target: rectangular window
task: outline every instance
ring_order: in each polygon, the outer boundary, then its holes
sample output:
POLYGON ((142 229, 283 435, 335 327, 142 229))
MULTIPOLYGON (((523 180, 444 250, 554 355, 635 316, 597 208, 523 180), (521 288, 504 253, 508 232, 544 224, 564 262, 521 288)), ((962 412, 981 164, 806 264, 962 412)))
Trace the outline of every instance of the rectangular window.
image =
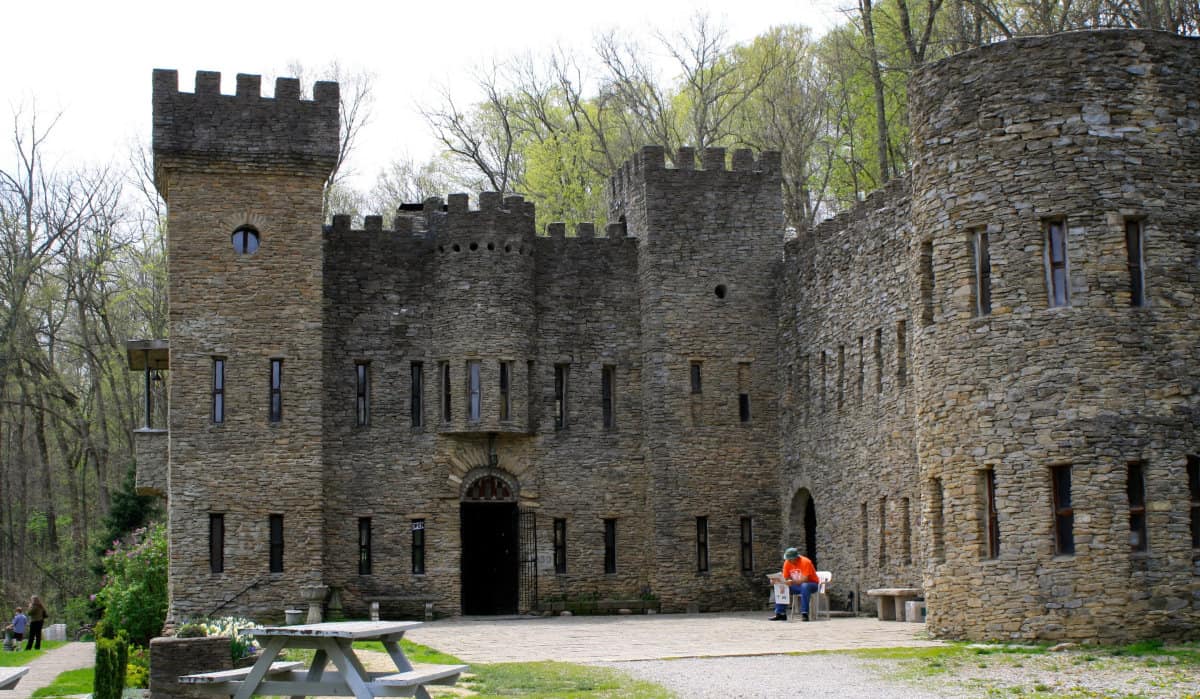
POLYGON ((554 378, 554 394, 555 426, 556 430, 566 429, 568 424, 568 407, 567 403, 569 368, 568 364, 556 364, 554 378))
POLYGON ((1130 220, 1125 222, 1125 236, 1128 260, 1131 306, 1140 307, 1145 305, 1143 255, 1143 228, 1141 220, 1130 220))
POLYGON ((423 427, 423 362, 412 362, 410 365, 410 414, 412 427, 423 427))
POLYGON ((975 312, 976 316, 985 316, 991 314, 991 268, 988 232, 984 230, 976 230, 972 237, 972 251, 974 266, 974 290, 975 312))
POLYGON ((708 517, 696 517, 696 554, 697 572, 708 572, 709 568, 708 531, 708 517))
POLYGON ((602 366, 602 384, 601 388, 602 410, 602 420, 603 428, 611 430, 615 428, 614 392, 615 382, 615 366, 602 366))
POLYGON ((284 547, 283 528, 283 514, 271 514, 269 517, 269 573, 283 573, 283 551, 284 547))
POLYGON ((481 368, 479 360, 472 360, 467 362, 468 390, 468 419, 472 422, 478 422, 481 418, 481 368))
POLYGON ((1073 511, 1071 495, 1071 465, 1055 466, 1051 469, 1054 513, 1055 519, 1055 555, 1073 555, 1075 550, 1073 531, 1073 511))
POLYGON ((844 406, 845 351, 844 345, 839 345, 838 350, 837 385, 836 389, 837 403, 837 407, 840 411, 844 406))
POLYGON ((860 548, 860 566, 865 569, 868 563, 869 549, 869 540, 868 503, 862 502, 860 506, 861 531, 860 548))
POLYGON ((904 388, 907 384, 907 341, 906 320, 898 320, 896 328, 896 344, 897 380, 899 388, 904 388))
POLYGON ((1046 221, 1045 247, 1044 256, 1049 300, 1051 308, 1069 305, 1069 283, 1066 242, 1066 225, 1064 219, 1046 221))
POLYGON ((1127 465, 1127 492, 1129 509, 1130 546, 1132 552, 1147 552, 1148 546, 1145 493, 1145 477, 1144 464, 1140 462, 1132 462, 1127 465))
POLYGON ((881 328, 877 328, 875 332, 874 354, 875 374, 875 386, 877 395, 883 393, 883 355, 882 342, 883 334, 881 328))
POLYGON ((369 364, 365 362, 359 362, 355 364, 356 380, 356 425, 361 427, 369 425, 369 381, 370 377, 369 368, 369 364))
POLYGON ((411 524, 412 543, 411 552, 411 562, 412 574, 425 574, 426 570, 425 549, 425 519, 412 519, 411 524))
POLYGON ((921 245, 920 258, 921 275, 920 288, 922 300, 922 309, 921 320, 923 325, 931 325, 934 320, 934 283, 933 246, 932 241, 923 241, 921 245))
POLYGON ((860 406, 863 402, 865 381, 865 344, 863 336, 858 336, 858 362, 857 401, 860 406))
POLYGON ((554 569, 556 574, 565 574, 567 571, 566 528, 567 524, 566 519, 554 519, 553 523, 554 569))
POLYGON ((694 361, 690 363, 690 378, 691 394, 702 394, 702 363, 698 361, 694 361))
POLYGON ((359 575, 368 575, 372 574, 371 518, 368 517, 358 518, 358 571, 359 575))
POLYGON ((751 421, 750 396, 746 393, 739 393, 739 418, 741 423, 747 423, 751 421))
POLYGON ((1187 455, 1187 463, 1188 485, 1190 497, 1190 525, 1192 549, 1200 549, 1200 457, 1193 455, 1187 455))
POLYGON ((931 536, 934 562, 941 563, 945 561, 944 528, 944 493, 942 480, 938 478, 932 478, 930 484, 930 498, 931 536))
POLYGON ((911 543, 910 502, 909 498, 905 497, 901 499, 901 548, 905 565, 910 565, 912 561, 911 543))
POLYGON ((499 384, 500 396, 499 417, 501 421, 506 421, 510 419, 511 413, 511 384, 512 362, 502 361, 499 364, 499 384))
POLYGON ((439 368, 441 403, 440 401, 442 422, 450 422, 452 419, 451 401, 452 391, 450 379, 450 363, 447 361, 439 362, 439 368))
POLYGON ((604 519, 604 572, 607 574, 616 574, 616 519, 604 519))
POLYGON ((887 541, 888 543, 887 520, 887 496, 880 497, 878 508, 878 520, 879 555, 878 557, 880 568, 886 567, 888 560, 887 541))
POLYGON ((222 573, 224 569, 224 540, 225 536, 224 521, 224 514, 218 513, 209 513, 209 545, 210 573, 222 573))
POLYGON ((738 397, 739 415, 739 419, 741 423, 747 423, 751 421, 751 405, 749 392, 752 384, 751 364, 748 362, 738 362, 737 367, 737 381, 739 393, 738 397))
POLYGON ((753 520, 749 517, 742 517, 740 520, 740 558, 741 570, 747 572, 752 571, 754 567, 753 546, 753 520))
POLYGON ((282 396, 281 391, 283 359, 274 358, 270 360, 270 385, 269 422, 280 422, 282 418, 282 396))
POLYGON ((823 412, 827 409, 827 352, 821 349, 820 358, 820 375, 819 379, 820 383, 819 397, 820 407, 823 412))
POLYGON ((215 356, 212 360, 212 372, 213 376, 212 389, 212 404, 211 419, 214 424, 224 423, 225 411, 225 358, 215 356))
POLYGON ((983 479, 984 517, 985 528, 984 547, 984 557, 988 559, 998 558, 1000 554, 1000 543, 998 521, 998 510, 996 504, 995 472, 991 468, 982 472, 983 479))

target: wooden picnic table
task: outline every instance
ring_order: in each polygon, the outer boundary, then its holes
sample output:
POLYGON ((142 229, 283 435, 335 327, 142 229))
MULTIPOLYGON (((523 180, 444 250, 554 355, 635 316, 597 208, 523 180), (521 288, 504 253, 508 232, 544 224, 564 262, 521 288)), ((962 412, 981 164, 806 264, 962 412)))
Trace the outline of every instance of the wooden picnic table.
POLYGON ((427 684, 454 684, 467 665, 425 665, 416 670, 406 657, 399 643, 405 632, 419 626, 421 622, 356 621, 352 622, 333 622, 252 629, 247 632, 265 641, 261 654, 252 668, 187 675, 179 678, 180 682, 209 693, 248 699, 252 696, 351 696, 361 699, 383 696, 412 696, 429 699, 427 684), (396 672, 368 672, 355 654, 352 643, 365 640, 380 640, 395 666, 396 672), (311 665, 305 671, 300 663, 276 663, 282 651, 289 649, 316 649, 311 665), (325 672, 331 662, 336 671, 325 672))

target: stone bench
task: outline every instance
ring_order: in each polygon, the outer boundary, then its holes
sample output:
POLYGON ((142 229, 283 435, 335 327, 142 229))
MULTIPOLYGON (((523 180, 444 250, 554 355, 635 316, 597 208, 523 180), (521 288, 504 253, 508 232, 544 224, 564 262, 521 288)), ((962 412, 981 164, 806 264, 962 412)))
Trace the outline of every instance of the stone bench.
POLYGON ((428 595, 384 595, 364 596, 364 601, 368 603, 371 620, 380 621, 380 608, 385 604, 393 605, 412 604, 418 604, 423 611, 424 619, 431 622, 434 617, 433 607, 437 599, 433 594, 428 595))
POLYGON ((921 590, 917 588, 879 588, 866 591, 868 596, 878 598, 878 620, 904 621, 905 617, 905 602, 914 600, 921 595, 921 590))
POLYGON ((29 667, 0 667, 0 690, 11 690, 15 689, 21 678, 29 671, 29 667))

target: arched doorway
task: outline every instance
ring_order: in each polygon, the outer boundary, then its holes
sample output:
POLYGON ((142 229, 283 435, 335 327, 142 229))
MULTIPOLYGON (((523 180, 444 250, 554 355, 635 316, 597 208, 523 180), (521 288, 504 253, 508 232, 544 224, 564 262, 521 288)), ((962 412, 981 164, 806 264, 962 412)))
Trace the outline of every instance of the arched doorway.
POLYGON ((486 474, 466 484, 460 506, 460 518, 462 549, 461 581, 462 589, 462 612, 468 615, 514 614, 518 611, 519 567, 518 509, 515 486, 505 478, 495 474, 486 474))
POLYGON ((817 548, 817 519, 814 502, 810 492, 804 488, 800 488, 794 495, 791 502, 787 545, 797 547, 816 565, 818 561, 817 548))

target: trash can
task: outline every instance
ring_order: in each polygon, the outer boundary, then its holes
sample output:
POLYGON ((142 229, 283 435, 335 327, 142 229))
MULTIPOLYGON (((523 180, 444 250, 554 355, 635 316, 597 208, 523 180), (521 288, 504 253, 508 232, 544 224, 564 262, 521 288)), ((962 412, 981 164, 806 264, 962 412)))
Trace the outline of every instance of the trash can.
POLYGON ((286 625, 295 625, 303 623, 305 617, 305 613, 303 610, 295 609, 287 609, 285 612, 285 621, 286 625))
POLYGON ((921 623, 925 623, 926 612, 925 601, 921 600, 915 601, 905 601, 905 621, 910 622, 921 623))

